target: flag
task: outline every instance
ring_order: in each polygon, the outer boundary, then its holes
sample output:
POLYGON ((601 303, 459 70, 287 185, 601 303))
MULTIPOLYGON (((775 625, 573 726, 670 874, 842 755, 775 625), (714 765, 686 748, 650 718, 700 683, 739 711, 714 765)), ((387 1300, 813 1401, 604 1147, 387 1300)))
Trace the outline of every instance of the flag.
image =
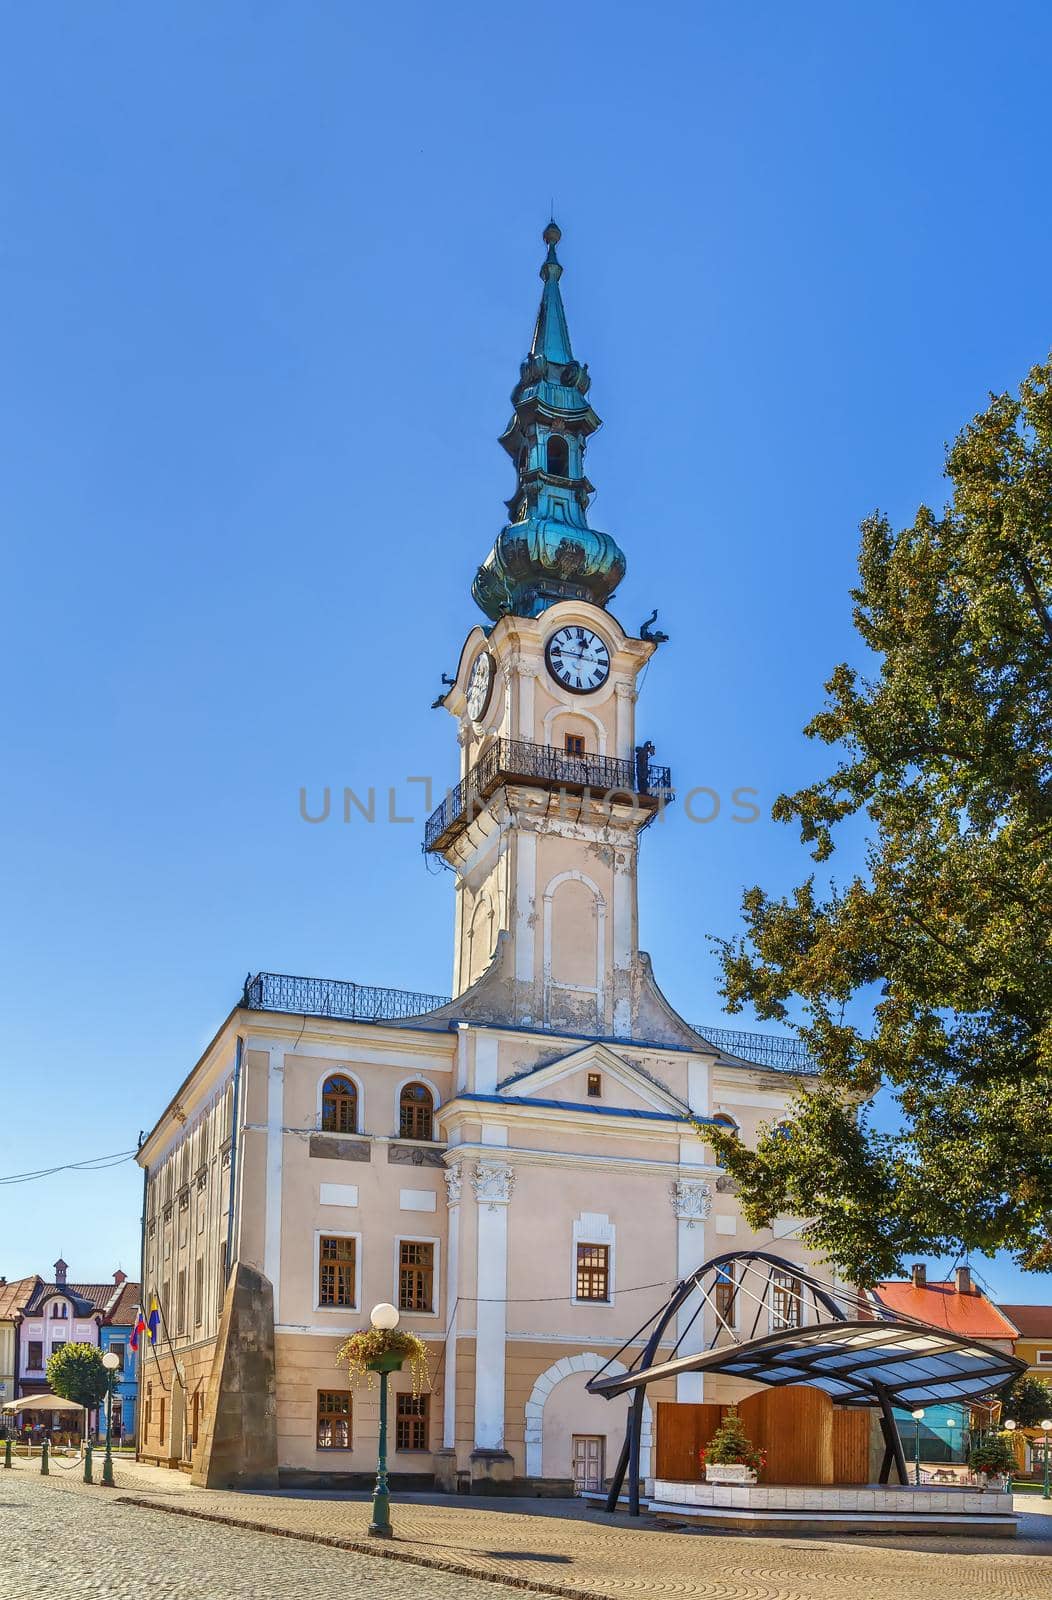
POLYGON ((148 1333, 148 1327, 140 1306, 137 1317, 129 1342, 129 1346, 132 1351, 137 1353, 139 1348, 139 1336, 143 1333, 148 1333))
POLYGON ((146 1330, 151 1343, 156 1343, 160 1327, 160 1314, 159 1305, 156 1293, 153 1293, 150 1298, 150 1307, 146 1330))

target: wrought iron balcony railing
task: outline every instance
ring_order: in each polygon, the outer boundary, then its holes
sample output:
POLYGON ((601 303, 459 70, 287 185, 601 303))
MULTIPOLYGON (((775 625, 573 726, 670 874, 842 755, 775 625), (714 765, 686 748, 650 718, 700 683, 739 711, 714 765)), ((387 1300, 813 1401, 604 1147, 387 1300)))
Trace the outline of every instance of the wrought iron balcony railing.
POLYGON ((504 783, 513 782, 598 798, 621 796, 629 803, 651 812, 674 798, 669 767, 650 764, 641 751, 636 761, 589 754, 577 756, 553 747, 498 737, 486 748, 477 763, 430 816, 425 827, 424 850, 430 852, 442 850, 468 826, 488 798, 504 783))
MULTIPOLYGON (((242 1002, 248 1009, 354 1021, 375 1022, 407 1020, 422 1017, 451 1003, 450 996, 364 985, 342 980, 328 980, 261 972, 246 980, 242 1002)), ((718 1049, 750 1063, 781 1072, 812 1075, 819 1069, 800 1042, 794 1038, 694 1024, 696 1031, 718 1049)))

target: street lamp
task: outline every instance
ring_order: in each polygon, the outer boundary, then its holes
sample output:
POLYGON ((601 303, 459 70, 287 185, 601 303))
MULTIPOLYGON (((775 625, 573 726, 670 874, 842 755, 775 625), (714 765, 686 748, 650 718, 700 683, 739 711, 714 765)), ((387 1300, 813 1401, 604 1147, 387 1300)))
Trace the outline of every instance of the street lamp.
MULTIPOLYGON (((368 1364, 371 1369, 378 1372, 380 1381, 379 1431, 377 1473, 372 1508, 372 1518, 367 1532, 372 1536, 390 1538, 393 1532, 390 1519, 387 1462, 387 1389, 389 1372, 401 1368, 402 1358, 392 1353, 368 1364)), ((370 1318, 372 1328, 393 1333, 398 1324, 399 1310, 391 1303, 381 1303, 373 1308, 370 1318)))
POLYGON ((107 1378, 105 1454, 101 1482, 103 1486, 114 1487, 113 1469, 111 1447, 112 1405, 113 1398, 114 1376, 120 1365, 120 1359, 113 1350, 107 1350, 102 1357, 102 1363, 106 1371, 107 1378))
POLYGON ((945 1425, 948 1431, 948 1446, 951 1465, 953 1463, 954 1439, 953 1430, 956 1425, 956 1419, 951 1415, 947 1416, 945 1425))
POLYGON ((924 1408, 917 1408, 911 1414, 916 1424, 915 1431, 915 1485, 919 1486, 921 1482, 921 1422, 925 1415, 924 1408))
POLYGON ((1049 1436, 1052 1431, 1052 1419, 1043 1419, 1039 1425, 1043 1433, 1044 1451, 1043 1496, 1047 1501, 1050 1497, 1050 1485, 1049 1436))

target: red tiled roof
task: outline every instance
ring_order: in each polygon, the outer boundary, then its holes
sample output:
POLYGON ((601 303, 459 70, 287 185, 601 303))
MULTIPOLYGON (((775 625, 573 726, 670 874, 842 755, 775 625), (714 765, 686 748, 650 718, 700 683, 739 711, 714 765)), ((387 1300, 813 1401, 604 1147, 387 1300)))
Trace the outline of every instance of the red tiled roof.
POLYGON ((38 1280, 38 1287, 31 1299, 32 1310, 36 1311, 44 1300, 54 1295, 66 1295, 75 1302, 75 1314, 85 1316, 104 1311, 107 1303, 114 1294, 115 1284, 111 1281, 99 1284, 57 1284, 38 1280))
POLYGON ((141 1297, 139 1282, 125 1281, 106 1318, 107 1324, 119 1326, 132 1326, 141 1297))
POLYGON ((8 1320, 18 1315, 34 1293, 41 1281, 38 1274, 0 1285, 0 1320, 8 1320))
POLYGON ((1000 1309, 1017 1327, 1021 1336, 1025 1338, 1035 1337, 1039 1338, 1052 1337, 1052 1305, 1011 1305, 1001 1304, 1000 1309))
POLYGON ((892 1280, 878 1283, 875 1289, 880 1299, 888 1309, 966 1337, 989 1339, 1015 1340, 1016 1326, 981 1292, 960 1293, 952 1282, 931 1282, 919 1288, 910 1281, 892 1280))

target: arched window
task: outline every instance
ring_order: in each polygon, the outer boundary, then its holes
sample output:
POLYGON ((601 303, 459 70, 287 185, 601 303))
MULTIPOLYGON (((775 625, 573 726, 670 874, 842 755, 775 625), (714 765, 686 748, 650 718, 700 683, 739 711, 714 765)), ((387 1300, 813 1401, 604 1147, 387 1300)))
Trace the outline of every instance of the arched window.
POLYGON ((68 1319, 68 1307, 67 1303, 57 1301, 52 1303, 51 1316, 56 1319, 68 1319))
POLYGON ((322 1129, 329 1132, 353 1133, 358 1131, 358 1094, 356 1085, 344 1075, 334 1075, 325 1081, 322 1094, 322 1129))
POLYGON ((433 1139, 433 1101, 431 1093, 427 1086, 421 1083, 410 1083, 401 1090, 399 1106, 399 1136, 406 1139, 429 1140, 433 1139))
POLYGON ((569 477, 569 453, 566 439, 560 435, 551 435, 547 442, 547 470, 550 475, 565 477, 569 477))

